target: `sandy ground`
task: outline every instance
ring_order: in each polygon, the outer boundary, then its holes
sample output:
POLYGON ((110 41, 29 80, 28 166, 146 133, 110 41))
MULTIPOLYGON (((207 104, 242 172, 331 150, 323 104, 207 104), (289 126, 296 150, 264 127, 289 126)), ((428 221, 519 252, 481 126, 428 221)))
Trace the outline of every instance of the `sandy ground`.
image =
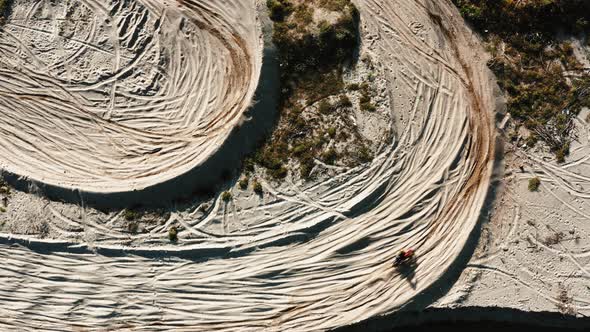
POLYGON ((566 314, 586 317, 590 315, 590 213, 590 124, 588 120, 589 111, 585 110, 578 116, 576 123, 578 139, 572 144, 571 154, 565 164, 557 164, 553 155, 541 146, 531 149, 525 149, 522 142, 506 144, 506 171, 502 183, 504 188, 495 205, 490 222, 485 224, 480 244, 459 281, 446 297, 437 302, 436 307, 484 306, 513 308, 530 311, 556 311, 566 314), (528 192, 528 181, 538 175, 542 183, 538 192, 528 192))
MULTIPOLYGON (((124 234, 119 214, 105 215, 88 207, 48 201, 33 195, 14 193, 7 211, 0 253, 2 260, 0 296, 0 327, 7 329, 66 330, 81 329, 243 331, 303 331, 326 330, 395 311, 440 278, 455 261, 475 226, 489 186, 494 154, 494 138, 492 85, 481 48, 465 27, 455 8, 447 2, 358 0, 363 21, 363 49, 379 66, 379 76, 385 80, 393 137, 384 144, 374 161, 313 183, 275 182, 262 180, 264 196, 237 192, 228 203, 217 197, 178 213, 159 217, 163 221, 136 235, 124 234), (31 215, 30 224, 38 223, 43 212, 45 220, 19 245, 9 243, 17 226, 10 214, 23 216, 38 208, 40 212, 31 215), (416 247, 419 259, 413 268, 397 270, 390 263, 401 248, 416 247), (181 225, 180 241, 175 246, 164 241, 169 225, 181 225)), ((222 62, 256 49, 257 44, 218 45, 210 37, 236 30, 247 36, 255 24, 254 1, 184 1, 186 5, 168 6, 162 15, 163 2, 149 1, 102 2, 86 1, 74 6, 96 11, 112 5, 108 13, 130 10, 123 20, 133 16, 138 5, 146 8, 140 21, 154 19, 154 26, 164 26, 167 15, 188 16, 182 31, 194 23, 187 38, 200 38, 194 54, 173 53, 180 58, 163 64, 176 63, 178 84, 195 93, 181 92, 196 99, 179 102, 187 107, 207 101, 224 107, 196 108, 207 114, 195 122, 216 132, 215 138, 190 137, 213 148, 224 135, 219 133, 220 122, 230 126, 247 99, 260 58, 239 63, 250 69, 228 77, 213 75, 222 62), (193 56, 200 66, 183 66, 182 62, 193 56), (190 74, 199 77, 197 86, 184 82, 190 74)), ((27 149, 14 138, 6 149, 6 167, 58 185, 76 185, 89 190, 133 188, 171 176, 199 163, 181 160, 210 152, 207 147, 175 149, 173 144, 159 151, 148 164, 131 157, 116 164, 122 167, 111 170, 113 154, 102 155, 104 135, 89 144, 76 141, 67 146, 77 158, 51 154, 54 150, 27 149), (82 168, 75 165, 88 159, 98 164, 82 168), (110 166, 108 175, 100 174, 102 161, 110 166), (123 174, 128 181, 113 181, 123 174), (144 172, 158 174, 155 179, 144 172), (14 155, 25 154, 22 160, 14 155)), ((65 145, 64 135, 37 135, 43 125, 79 131, 88 128, 80 115, 67 125, 61 120, 74 111, 64 100, 77 100, 76 107, 91 93, 84 89, 104 83, 80 84, 83 80, 72 76, 70 85, 84 86, 75 99, 68 99, 73 93, 58 87, 43 92, 53 96, 51 100, 18 99, 2 93, 22 121, 4 122, 0 127, 9 138, 25 134, 49 147, 65 145), (25 121, 32 110, 45 121, 25 121)), ((176 129, 185 120, 178 108, 135 119, 149 112, 119 111, 115 108, 99 116, 118 120, 103 123, 104 128, 124 128, 125 135, 136 132, 147 135, 128 138, 129 146, 146 146, 143 138, 186 131, 151 126, 164 118, 176 129)), ((16 80, 17 75, 39 75, 22 59, 23 74, 13 69, 0 84, 29 95, 39 80, 16 80)), ((18 30, 16 21, 29 19, 33 10, 15 11, 7 23, 7 35, 18 30)), ((160 105, 163 88, 140 99, 152 107, 160 105)), ((20 50, 16 54, 26 53, 31 45, 14 46, 15 41, 0 43, 20 50)), ((31 8, 32 2, 17 1, 17 8, 31 8)), ((36 70, 47 76, 52 71, 45 65, 36 70)), ((35 6, 49 6, 49 2, 34 2, 35 6)), ((161 29, 156 39, 167 33, 161 29)), ((56 6, 69 2, 50 2, 56 6)))
POLYGON ((49 1, 15 0, 12 5, 12 12, 0 37, 0 109, 4 115, 0 121, 0 165, 4 170, 47 184, 89 192, 114 192, 138 190, 174 178, 201 164, 218 149, 250 104, 258 82, 261 63, 261 41, 255 8, 247 1, 186 1, 182 7, 173 1, 49 1))

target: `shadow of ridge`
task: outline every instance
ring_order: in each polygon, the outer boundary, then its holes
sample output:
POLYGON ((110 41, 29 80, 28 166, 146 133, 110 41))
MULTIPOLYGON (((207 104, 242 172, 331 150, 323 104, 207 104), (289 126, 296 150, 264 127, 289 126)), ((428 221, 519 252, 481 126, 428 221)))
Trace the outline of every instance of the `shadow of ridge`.
POLYGON ((22 247, 36 254, 43 255, 48 255, 61 253, 72 255, 80 255, 95 254, 110 258, 114 258, 128 256, 136 256, 148 259, 170 259, 177 258, 190 260, 194 263, 204 262, 212 259, 223 258, 229 258, 233 256, 229 248, 195 249, 190 249, 179 251, 162 249, 156 250, 148 250, 124 248, 117 249, 113 248, 90 247, 86 244, 73 243, 69 242, 46 242, 11 238, 11 239, 0 237, 0 248, 4 248, 12 246, 17 246, 22 247))
POLYGON ((546 311, 534 312, 509 308, 493 307, 477 307, 445 308, 430 308, 423 311, 402 311, 390 316, 363 322, 350 326, 334 330, 340 332, 351 332, 355 331, 370 332, 393 332, 402 331, 406 332, 421 331, 474 331, 474 329, 486 331, 515 331, 520 332, 533 329, 537 332, 552 331, 586 331, 590 326, 590 319, 586 317, 565 316, 559 313, 546 311))
POLYGON ((79 243, 63 241, 61 242, 45 242, 41 240, 0 237, 0 249, 11 246, 18 246, 23 247, 37 254, 46 255, 60 253, 75 254, 79 255, 86 254, 96 254, 107 257, 137 256, 148 259, 169 259, 176 258, 189 260, 193 263, 199 263, 214 259, 225 259, 242 257, 255 251, 270 247, 285 247, 290 245, 301 244, 309 241, 333 224, 335 217, 332 216, 317 224, 293 234, 256 246, 240 248, 227 247, 213 248, 202 248, 188 249, 181 246, 164 248, 162 247, 155 247, 151 250, 131 247, 111 248, 106 248, 99 245, 92 247, 85 243, 79 243))
POLYGON ((80 191, 42 183, 4 171, 3 175, 6 181, 17 190, 29 193, 36 193, 54 201, 59 201, 76 204, 82 204, 104 210, 146 205, 153 207, 164 207, 176 200, 182 200, 192 197, 195 192, 206 191, 212 191, 220 185, 225 174, 238 168, 244 158, 256 148, 261 140, 272 130, 277 116, 277 108, 280 88, 279 64, 276 49, 271 40, 272 31, 267 18, 261 17, 263 34, 265 40, 264 45, 261 72, 257 88, 254 97, 256 104, 242 115, 243 122, 235 127, 225 141, 215 153, 201 165, 168 181, 139 190, 115 193, 101 193, 80 191))

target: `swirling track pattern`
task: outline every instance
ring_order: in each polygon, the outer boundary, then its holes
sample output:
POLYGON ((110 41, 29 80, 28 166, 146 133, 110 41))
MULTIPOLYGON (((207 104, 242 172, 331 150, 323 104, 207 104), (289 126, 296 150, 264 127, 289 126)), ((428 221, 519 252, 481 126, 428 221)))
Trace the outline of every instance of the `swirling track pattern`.
POLYGON ((242 114, 250 105, 260 72, 261 46, 255 8, 249 1, 184 1, 182 6, 174 2, 152 0, 124 1, 45 1, 15 0, 11 18, 0 37, 0 134, 7 139, 0 140, 0 166, 13 173, 56 186, 94 192, 117 192, 141 189, 178 176, 203 163, 222 144, 242 114))
MULTIPOLYGON (((379 63, 383 64, 392 98, 406 94, 413 96, 411 104, 399 105, 393 112, 404 112, 406 121, 398 125, 399 137, 373 162, 314 186, 276 193, 278 200, 259 206, 240 221, 248 227, 240 233, 205 234, 189 248, 229 248, 236 253, 228 259, 199 257, 198 261, 177 258, 151 259, 130 254, 116 257, 68 252, 40 253, 22 246, 1 246, 0 251, 3 267, 0 271, 0 312, 5 319, 0 322, 4 328, 31 327, 50 330, 115 328, 132 330, 249 331, 305 331, 326 330, 396 310, 437 280, 454 261, 475 225, 489 184, 493 151, 493 130, 489 113, 492 109, 491 98, 482 97, 491 90, 486 84, 483 61, 471 54, 480 47, 472 42, 452 5, 448 1, 358 0, 365 31, 363 38, 379 63), (418 248, 418 263, 415 269, 402 274, 391 266, 391 260, 404 247, 418 248), (304 233, 308 234, 304 241, 286 241, 304 233)), ((188 226, 197 234, 207 223, 222 215, 213 215, 188 226)), ((208 4, 231 6, 221 1, 186 2, 196 8, 208 4)))

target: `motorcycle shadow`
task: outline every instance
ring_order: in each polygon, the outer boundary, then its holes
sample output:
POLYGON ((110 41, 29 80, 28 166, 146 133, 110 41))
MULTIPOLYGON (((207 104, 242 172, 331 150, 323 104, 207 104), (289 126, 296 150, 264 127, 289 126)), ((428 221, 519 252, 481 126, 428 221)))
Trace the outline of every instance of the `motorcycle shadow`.
POLYGON ((412 260, 404 263, 397 266, 396 268, 398 272, 410 285, 413 289, 416 289, 417 285, 416 273, 416 269, 418 265, 416 260, 414 259, 412 260))

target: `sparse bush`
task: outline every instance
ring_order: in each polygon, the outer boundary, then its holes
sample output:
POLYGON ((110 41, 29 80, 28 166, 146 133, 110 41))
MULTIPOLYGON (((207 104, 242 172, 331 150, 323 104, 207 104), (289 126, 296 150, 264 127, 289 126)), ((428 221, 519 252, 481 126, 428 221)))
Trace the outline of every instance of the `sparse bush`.
POLYGON ((328 114, 332 112, 333 110, 333 106, 330 102, 326 100, 323 100, 319 103, 318 108, 318 112, 322 114, 328 114))
POLYGON ((250 173, 254 172, 254 160, 251 158, 249 157, 245 159, 243 163, 243 169, 246 174, 250 174, 250 173))
POLYGON ((557 163, 561 163, 560 164, 565 162, 566 152, 565 153, 564 149, 560 149, 555 152, 555 155, 557 163))
POLYGON ((258 180, 254 180, 253 185, 253 190, 256 194, 261 195, 263 194, 263 188, 261 184, 258 180))
POLYGON ((349 84, 347 87, 348 90, 355 91, 359 90, 360 88, 359 84, 355 83, 351 83, 353 84, 349 84))
POLYGON ((276 180, 280 180, 286 178, 289 172, 289 171, 286 166, 282 166, 277 169, 273 169, 269 170, 269 174, 276 180))
POLYGON ((0 207, 0 213, 5 213, 7 211, 5 207, 0 207))
POLYGON ((509 133, 508 137, 511 142, 516 142, 518 140, 519 136, 519 135, 518 131, 514 130, 509 133))
POLYGON ((249 178, 247 177, 245 177, 241 179, 238 184, 240 189, 245 190, 247 189, 249 182, 249 178))
POLYGON ((339 101, 338 103, 339 107, 347 108, 352 106, 352 103, 349 98, 346 94, 344 94, 339 97, 339 101))
POLYGON ((359 104, 367 104, 371 102, 371 100, 370 96, 366 94, 362 94, 360 98, 359 99, 359 104))
POLYGON ((359 160, 360 163, 366 163, 372 161, 373 158, 370 149, 366 146, 362 146, 356 151, 355 156, 357 160, 359 160))
POLYGON ((327 129, 327 133, 330 138, 334 138, 336 135, 337 130, 336 127, 331 127, 327 129))
POLYGON ((5 184, 4 183, 0 183, 0 194, 7 196, 9 196, 11 192, 10 187, 9 187, 5 184))
MULTIPOLYGON (((590 88, 590 74, 585 72, 572 78, 566 77, 567 70, 578 70, 583 67, 576 57, 571 43, 561 41, 558 34, 589 32, 587 23, 590 18, 590 2, 581 0, 518 1, 511 1, 453 0, 465 18, 469 20, 475 28, 484 33, 483 36, 492 52, 493 59, 487 63, 498 79, 499 86, 506 92, 508 109, 519 124, 523 124, 549 146, 559 162, 563 162, 568 151, 561 148, 572 140, 572 121, 582 108, 590 105, 590 99, 585 92, 590 88)), ((534 142, 527 140, 527 145, 534 142)))
POLYGON ((288 173, 288 171, 284 164, 288 159, 288 146, 286 140, 271 138, 271 140, 262 148, 256 153, 255 159, 258 164, 264 167, 271 176, 276 179, 283 179, 288 173))
POLYGON ((370 87, 368 83, 367 82, 363 82, 360 86, 360 88, 363 94, 369 94, 370 92, 370 87))
POLYGON ((232 195, 231 192, 227 191, 224 191, 221 196, 221 197, 224 202, 228 202, 232 199, 232 195))
POLYGON ((332 148, 322 154, 322 158, 323 162, 329 165, 333 165, 335 162, 338 156, 337 152, 332 148))
POLYGON ((359 100, 359 105, 362 111, 368 111, 372 112, 376 110, 376 107, 372 104, 371 100, 372 100, 368 83, 367 84, 366 82, 361 85, 360 90, 361 88, 361 96, 359 100))
POLYGON ((536 177, 530 179, 528 185, 528 190, 532 192, 535 191, 537 191, 541 183, 540 178, 536 177))
POLYGON ((572 305, 573 299, 569 294, 568 290, 562 285, 560 283, 559 288, 560 288, 559 293, 557 297, 557 303, 556 305, 560 312, 565 315, 575 315, 576 313, 575 306, 572 305))
POLYGON ((210 208, 209 204, 205 204, 207 203, 200 205, 199 210, 200 211, 203 213, 206 213, 209 209, 210 208))
POLYGON ((553 234, 548 236, 543 240, 543 244, 547 246, 550 246, 555 245, 561 242, 565 236, 565 234, 561 232, 557 233, 558 232, 554 232, 553 234))
POLYGON ((376 110, 376 106, 369 102, 365 103, 361 103, 360 107, 362 111, 371 112, 375 112, 376 110))
POLYGON ((133 210, 127 209, 125 209, 123 213, 123 216, 126 221, 133 221, 140 218, 141 216, 142 215, 138 212, 133 210))
POLYGON ((532 134, 527 137, 526 142, 527 147, 531 148, 535 146, 538 140, 538 137, 534 134, 532 134))
POLYGON ((291 4, 289 0, 267 0, 267 6, 270 12, 270 18, 275 21, 283 21, 285 17, 291 13, 293 9, 291 4))
MULTIPOLYGON (((352 106, 350 99, 346 94, 343 78, 344 67, 352 62, 354 53, 357 47, 359 30, 359 14, 350 0, 276 1, 267 2, 274 24, 273 41, 279 51, 279 58, 281 65, 281 81, 285 87, 282 91, 279 109, 279 120, 275 130, 268 140, 257 152, 254 159, 257 164, 265 168, 267 174, 278 180, 285 178, 289 173, 288 165, 295 159, 299 164, 300 177, 308 180, 318 159, 334 162, 338 152, 326 154, 326 145, 330 138, 336 138, 336 129, 320 130, 326 127, 323 122, 317 123, 318 117, 304 116, 304 112, 316 110, 321 115, 338 115, 334 111, 352 106), (330 22, 314 17, 313 11, 320 8, 330 13, 330 22), (334 97, 339 97, 333 103, 334 97)), ((321 117, 318 121, 333 120, 331 117, 321 117)), ((349 87, 356 90, 362 88, 358 85, 349 87)), ((350 143, 356 145, 360 139, 350 143)))
POLYGON ((169 240, 172 242, 177 242, 178 240, 178 229, 174 226, 173 226, 169 228, 168 233, 169 240))
POLYGON ((304 179, 310 179, 310 176, 312 171, 315 166, 314 158, 308 155, 303 158, 300 158, 300 176, 304 179))
POLYGON ((307 4, 303 3, 296 7, 296 8, 293 15, 295 21, 300 25, 309 25, 313 23, 313 10, 307 4))

